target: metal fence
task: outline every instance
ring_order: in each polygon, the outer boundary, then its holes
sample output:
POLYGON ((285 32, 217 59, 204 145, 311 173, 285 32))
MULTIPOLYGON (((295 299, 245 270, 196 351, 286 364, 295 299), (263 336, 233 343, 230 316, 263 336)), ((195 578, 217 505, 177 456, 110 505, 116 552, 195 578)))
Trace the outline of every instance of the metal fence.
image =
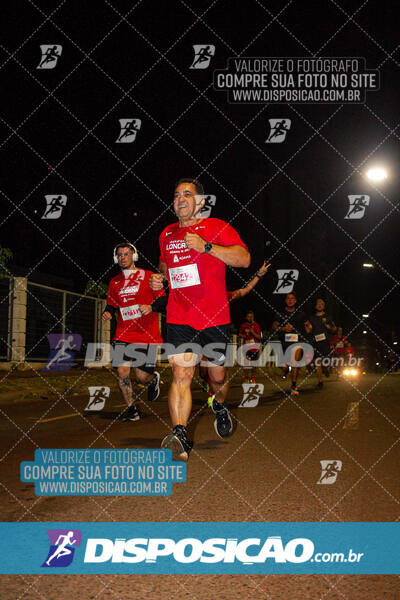
POLYGON ((78 334, 82 336, 82 345, 80 351, 75 352, 75 360, 83 361, 88 343, 104 341, 101 317, 105 304, 105 300, 39 284, 22 278, 5 277, 0 279, 0 360, 13 360, 13 346, 18 345, 20 355, 21 345, 24 350, 25 361, 47 361, 49 354, 48 334, 78 334))
POLYGON ((11 310, 12 306, 13 278, 6 276, 0 278, 0 360, 10 360, 11 338, 12 334, 11 325, 12 317, 11 310))
POLYGON ((49 353, 49 346, 47 335, 52 333, 71 334, 80 334, 82 338, 82 345, 80 351, 75 353, 75 360, 84 360, 87 344, 100 341, 102 326, 101 317, 104 301, 96 298, 34 283, 28 281, 26 334, 26 360, 47 360, 49 353))

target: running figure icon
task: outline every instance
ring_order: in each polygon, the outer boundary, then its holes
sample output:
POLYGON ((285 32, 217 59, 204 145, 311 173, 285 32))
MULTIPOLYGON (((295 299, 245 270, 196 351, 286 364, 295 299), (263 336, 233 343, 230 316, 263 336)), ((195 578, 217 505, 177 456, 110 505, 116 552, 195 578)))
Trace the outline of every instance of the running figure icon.
POLYGON ((61 56, 62 46, 58 45, 42 45, 40 46, 42 54, 39 64, 37 67, 39 69, 52 69, 56 66, 58 59, 61 56))
POLYGON ((292 292, 295 283, 298 279, 299 274, 298 270, 289 270, 277 270, 278 278, 278 283, 276 288, 273 293, 288 293, 292 292))
POLYGON ((317 482, 317 484, 332 484, 336 481, 338 474, 342 469, 342 461, 338 460, 329 461, 328 459, 320 461, 322 472, 320 478, 317 482))
POLYGON ((58 559, 64 556, 72 554, 72 550, 66 546, 73 545, 77 543, 77 539, 72 539, 74 534, 73 531, 69 531, 68 534, 64 535, 61 534, 56 541, 57 548, 53 554, 49 557, 45 563, 48 567, 53 559, 58 559))

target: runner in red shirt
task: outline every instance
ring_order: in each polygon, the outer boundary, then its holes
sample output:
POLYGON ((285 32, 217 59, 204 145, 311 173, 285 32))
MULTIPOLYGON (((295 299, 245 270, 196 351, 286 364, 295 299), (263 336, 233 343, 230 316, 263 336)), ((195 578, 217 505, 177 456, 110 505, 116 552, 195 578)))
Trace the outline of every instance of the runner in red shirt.
POLYGON ((172 450, 174 459, 187 460, 190 446, 187 440, 186 426, 191 412, 192 400, 190 388, 198 355, 204 354, 213 364, 210 375, 215 395, 211 406, 217 417, 214 424, 218 436, 225 438, 232 434, 232 421, 224 401, 227 393, 226 370, 224 366, 226 349, 230 334, 230 319, 225 280, 225 266, 248 267, 250 263, 249 251, 235 230, 226 222, 213 218, 201 219, 200 212, 205 203, 203 187, 194 179, 181 179, 175 187, 174 200, 174 209, 179 221, 165 228, 160 237, 160 274, 152 276, 150 285, 155 289, 161 289, 163 279, 168 280, 170 288, 167 309, 167 327, 166 342, 173 345, 175 349, 168 358, 172 367, 173 379, 169 394, 169 407, 174 432, 165 437, 161 445, 172 450), (213 351, 204 346, 214 344, 213 351))
POLYGON ((135 367, 135 373, 137 380, 148 386, 147 393, 148 401, 154 401, 160 393, 159 384, 160 376, 158 372, 154 372, 156 357, 157 347, 162 341, 156 313, 147 314, 149 306, 159 297, 165 295, 163 290, 153 291, 148 284, 152 272, 135 267, 138 256, 137 250, 132 244, 125 242, 117 245, 114 251, 114 262, 118 263, 122 272, 111 280, 108 288, 107 305, 102 316, 103 322, 109 320, 118 312, 118 317, 117 327, 114 339, 114 352, 117 356, 113 363, 117 363, 118 382, 124 399, 128 407, 123 416, 125 421, 135 421, 140 418, 133 399, 133 392, 130 376, 132 349, 147 355, 147 361, 139 367, 135 367), (130 344, 128 357, 125 356, 125 351, 130 344))
MULTIPOLYGON (((239 337, 243 340, 243 345, 247 345, 248 349, 246 353, 247 358, 252 361, 257 359, 259 352, 261 336, 261 329, 259 324, 254 319, 254 311, 248 311, 246 315, 246 320, 239 326, 239 337)), ((245 377, 244 382, 248 382, 255 383, 254 374, 254 367, 244 367, 244 372, 248 371, 248 377, 245 377)))
MULTIPOLYGON (((341 327, 338 326, 337 333, 332 336, 331 341, 331 347, 333 351, 334 357, 343 359, 341 361, 346 361, 352 356, 353 350, 350 343, 347 339, 345 335, 343 335, 343 331, 341 327)), ((335 368, 337 377, 340 377, 341 372, 339 368, 340 361, 338 361, 334 368, 335 368)), ((340 365, 343 366, 343 364, 340 365)))

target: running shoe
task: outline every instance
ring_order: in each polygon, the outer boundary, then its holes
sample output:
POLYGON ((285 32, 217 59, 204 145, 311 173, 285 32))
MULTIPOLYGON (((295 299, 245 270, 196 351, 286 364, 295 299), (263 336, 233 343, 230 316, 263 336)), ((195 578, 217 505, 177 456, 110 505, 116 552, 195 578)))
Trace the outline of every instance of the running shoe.
POLYGON ((287 376, 289 372, 289 367, 287 367, 283 369, 282 378, 282 379, 286 379, 287 376))
POLYGON ((172 452, 172 459, 176 461, 187 461, 191 449, 191 445, 188 441, 186 437, 186 429, 182 426, 178 426, 174 428, 172 433, 168 435, 162 440, 161 444, 161 448, 166 449, 170 449, 172 452))
POLYGON ((322 389, 323 387, 323 382, 321 381, 319 381, 317 385, 318 390, 319 389, 322 389))
POLYGON ((208 396, 207 403, 209 408, 210 407, 212 406, 213 397, 215 396, 208 396))
POLYGON ((233 430, 233 426, 232 421, 225 403, 218 403, 214 396, 212 399, 211 407, 216 416, 214 423, 215 430, 219 437, 225 438, 231 435, 233 430))
POLYGON ((125 410, 122 416, 122 420, 125 421, 135 421, 140 420, 140 416, 134 404, 132 404, 125 410))
POLYGON ((159 372, 154 372, 154 376, 153 378, 148 385, 147 398, 148 401, 151 402, 155 401, 159 396, 160 392, 160 376, 159 372))
POLYGON ((296 385, 292 385, 291 390, 291 395, 299 395, 299 391, 297 389, 296 385))

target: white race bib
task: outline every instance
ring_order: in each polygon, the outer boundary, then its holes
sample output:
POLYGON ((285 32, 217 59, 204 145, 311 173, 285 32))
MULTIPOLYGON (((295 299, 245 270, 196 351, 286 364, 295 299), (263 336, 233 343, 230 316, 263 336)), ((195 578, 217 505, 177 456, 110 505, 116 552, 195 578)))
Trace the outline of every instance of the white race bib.
POLYGON ((338 348, 342 348, 344 347, 344 343, 341 341, 337 343, 336 346, 338 348))
POLYGON ((120 307, 121 315, 123 320, 129 320, 138 318, 142 316, 138 303, 137 305, 133 305, 125 307, 120 307))
POLYGON ((319 342, 327 339, 326 338, 326 337, 324 333, 322 333, 314 336, 316 341, 319 342))
POLYGON ((297 342, 298 340, 298 334, 294 333, 286 333, 285 336, 285 341, 288 342, 297 342))
POLYGON ((190 264, 184 266, 169 268, 170 285, 172 289, 192 286, 200 284, 200 279, 198 271, 197 264, 190 264))
POLYGON ((255 340, 254 339, 250 339, 245 343, 250 344, 254 344, 255 342, 255 340))

